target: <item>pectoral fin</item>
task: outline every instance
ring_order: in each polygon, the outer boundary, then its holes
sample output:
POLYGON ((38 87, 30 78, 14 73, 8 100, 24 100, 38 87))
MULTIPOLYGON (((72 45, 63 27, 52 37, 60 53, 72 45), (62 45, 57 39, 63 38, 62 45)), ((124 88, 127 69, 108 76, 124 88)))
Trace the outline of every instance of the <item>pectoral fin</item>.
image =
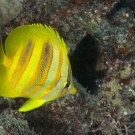
POLYGON ((30 99, 26 101, 21 108, 19 108, 20 113, 21 112, 25 112, 30 111, 43 105, 46 101, 44 100, 40 100, 30 99))

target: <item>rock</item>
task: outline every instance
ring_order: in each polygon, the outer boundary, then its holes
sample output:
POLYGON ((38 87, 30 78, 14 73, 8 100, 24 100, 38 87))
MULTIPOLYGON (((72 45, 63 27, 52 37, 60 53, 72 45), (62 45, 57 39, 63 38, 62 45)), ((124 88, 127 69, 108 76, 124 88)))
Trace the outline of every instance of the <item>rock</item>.
POLYGON ((1 0, 0 3, 1 7, 0 5, 0 21, 1 19, 0 23, 0 27, 4 25, 10 21, 11 20, 18 16, 21 11, 23 7, 21 1, 15 0, 10 1, 12 0, 1 0))

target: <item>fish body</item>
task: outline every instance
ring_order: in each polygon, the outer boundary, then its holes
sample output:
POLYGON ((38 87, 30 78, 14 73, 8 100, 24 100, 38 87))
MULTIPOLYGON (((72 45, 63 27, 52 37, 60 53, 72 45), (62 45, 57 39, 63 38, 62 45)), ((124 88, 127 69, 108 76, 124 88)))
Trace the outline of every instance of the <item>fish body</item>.
POLYGON ((29 25, 20 26, 11 31, 5 41, 4 48, 0 45, 0 79, 1 77, 0 84, 0 96, 12 98, 21 97, 30 98, 23 105, 19 110, 20 112, 24 112, 32 110, 39 107, 45 103, 53 100, 68 94, 75 94, 76 90, 73 84, 72 79, 72 74, 70 64, 68 57, 68 51, 65 43, 63 39, 59 35, 59 34, 50 27, 45 25, 37 24, 29 25))

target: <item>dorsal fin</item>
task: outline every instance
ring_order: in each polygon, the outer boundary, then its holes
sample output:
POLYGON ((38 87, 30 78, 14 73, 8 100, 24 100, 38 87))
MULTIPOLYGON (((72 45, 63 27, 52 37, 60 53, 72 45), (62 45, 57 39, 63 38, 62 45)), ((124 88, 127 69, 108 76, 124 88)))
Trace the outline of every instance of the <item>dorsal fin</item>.
POLYGON ((35 41, 40 40, 41 43, 42 41, 43 39, 43 43, 51 40, 52 41, 57 41, 58 46, 66 53, 67 53, 67 50, 66 45, 64 41, 59 35, 56 31, 55 31, 49 26, 44 25, 44 26, 41 24, 33 24, 31 25, 26 25, 20 26, 11 31, 8 36, 5 42, 5 50, 7 57, 9 57, 13 56, 16 51, 20 45, 24 45, 30 40, 35 41))

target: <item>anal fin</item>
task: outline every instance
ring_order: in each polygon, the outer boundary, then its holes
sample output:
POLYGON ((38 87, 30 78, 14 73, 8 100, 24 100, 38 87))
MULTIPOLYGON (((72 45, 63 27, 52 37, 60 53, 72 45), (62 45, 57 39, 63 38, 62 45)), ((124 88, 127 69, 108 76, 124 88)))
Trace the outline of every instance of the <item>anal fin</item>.
POLYGON ((38 99, 40 100, 36 99, 30 99, 26 101, 21 108, 19 108, 20 113, 21 112, 25 112, 30 111, 39 107, 43 105, 46 101, 44 100, 38 99))

